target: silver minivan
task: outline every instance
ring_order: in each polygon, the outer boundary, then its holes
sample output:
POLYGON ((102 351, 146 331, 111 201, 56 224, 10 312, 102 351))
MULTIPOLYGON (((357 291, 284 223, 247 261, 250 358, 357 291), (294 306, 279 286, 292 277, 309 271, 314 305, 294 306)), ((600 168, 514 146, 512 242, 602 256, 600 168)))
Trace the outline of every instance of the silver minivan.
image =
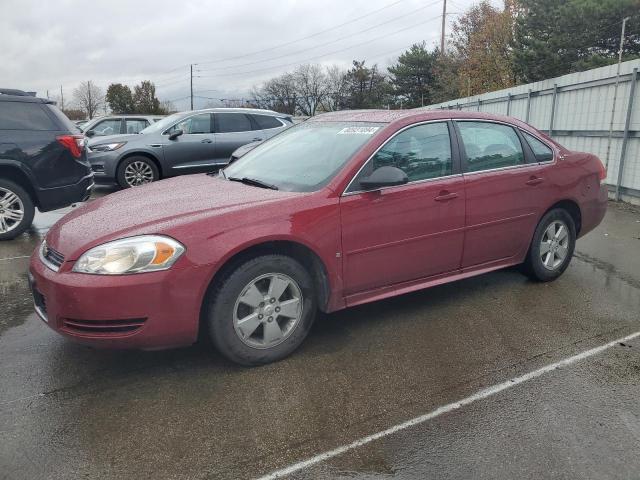
POLYGON ((264 141, 292 125, 291 117, 274 111, 243 108, 213 108, 173 114, 149 126, 136 135, 127 135, 103 137, 90 140, 88 147, 88 157, 95 175, 95 180, 102 182, 116 182, 124 188, 140 185, 175 175, 213 171, 229 163, 231 155, 237 148, 248 143, 264 141))

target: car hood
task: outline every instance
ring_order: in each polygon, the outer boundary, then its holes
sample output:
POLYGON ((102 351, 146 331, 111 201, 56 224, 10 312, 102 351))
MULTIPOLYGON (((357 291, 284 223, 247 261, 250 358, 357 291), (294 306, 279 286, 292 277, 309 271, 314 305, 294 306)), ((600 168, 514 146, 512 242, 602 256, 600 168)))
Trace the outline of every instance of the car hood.
POLYGON ((114 193, 90 202, 69 213, 53 226, 46 237, 47 243, 64 255, 67 260, 75 260, 89 248, 115 239, 144 234, 171 234, 172 230, 185 224, 258 204, 281 201, 301 194, 292 192, 282 192, 250 186, 202 174, 178 177, 157 182, 146 186, 133 188, 114 193))

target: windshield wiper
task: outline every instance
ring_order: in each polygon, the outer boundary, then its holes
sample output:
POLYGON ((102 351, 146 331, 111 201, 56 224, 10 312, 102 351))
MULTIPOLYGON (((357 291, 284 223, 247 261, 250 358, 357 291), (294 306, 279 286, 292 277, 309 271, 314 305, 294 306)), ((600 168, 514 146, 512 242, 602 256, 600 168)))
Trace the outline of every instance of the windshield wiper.
POLYGON ((274 185, 263 182, 259 180, 246 177, 239 178, 237 177, 228 177, 228 180, 242 183, 253 186, 275 190, 278 190, 278 187, 274 185))

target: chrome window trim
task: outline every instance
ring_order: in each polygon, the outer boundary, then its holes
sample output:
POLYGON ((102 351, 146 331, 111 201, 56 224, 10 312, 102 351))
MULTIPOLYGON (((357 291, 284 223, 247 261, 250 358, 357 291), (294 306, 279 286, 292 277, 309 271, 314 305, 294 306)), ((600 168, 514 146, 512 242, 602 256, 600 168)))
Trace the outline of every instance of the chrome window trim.
POLYGON ((448 179, 459 177, 463 177, 463 174, 460 173, 443 176, 425 179, 409 182, 405 184, 385 187, 369 190, 363 190, 344 193, 340 196, 345 197, 357 194, 367 193, 381 191, 391 189, 397 189, 403 187, 419 184, 438 181, 448 179))
POLYGON ((495 172, 507 170, 538 166, 540 164, 536 162, 537 163, 526 163, 497 168, 468 172, 464 172, 462 175, 469 176, 491 172, 495 172))
MULTIPOLYGON (((439 177, 435 177, 431 179, 425 179, 409 182, 405 184, 387 187, 383 187, 379 189, 369 190, 363 190, 348 192, 349 188, 361 172, 376 154, 388 143, 395 137, 406 130, 421 125, 433 123, 445 123, 449 135, 450 143, 452 139, 447 123, 451 118, 444 118, 446 119, 428 120, 408 125, 397 131, 375 150, 362 165, 355 174, 342 192, 341 197, 356 194, 385 190, 391 188, 396 188, 423 182, 428 181, 436 180, 461 176, 461 174, 455 174, 439 177)), ((451 161, 453 169, 453 150, 452 153, 451 161)))

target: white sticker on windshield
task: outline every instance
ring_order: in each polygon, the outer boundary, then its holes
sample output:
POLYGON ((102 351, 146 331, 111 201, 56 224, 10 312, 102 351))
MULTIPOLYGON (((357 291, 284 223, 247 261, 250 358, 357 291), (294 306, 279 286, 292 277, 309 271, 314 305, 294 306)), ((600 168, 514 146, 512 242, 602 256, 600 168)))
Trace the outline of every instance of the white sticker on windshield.
POLYGON ((346 127, 337 133, 340 134, 358 134, 371 135, 375 133, 380 127, 346 127))

